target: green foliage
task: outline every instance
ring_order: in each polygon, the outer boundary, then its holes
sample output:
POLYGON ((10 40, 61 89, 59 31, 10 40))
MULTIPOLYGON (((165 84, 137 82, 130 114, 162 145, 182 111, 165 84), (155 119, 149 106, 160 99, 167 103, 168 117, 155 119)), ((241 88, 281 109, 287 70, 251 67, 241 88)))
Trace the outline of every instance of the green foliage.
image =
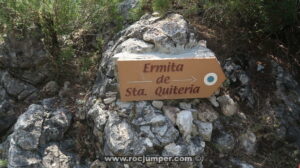
POLYGON ((64 63, 69 61, 74 57, 75 53, 74 49, 70 47, 65 47, 67 48, 62 48, 60 53, 59 60, 59 64, 64 64, 64 63))
POLYGON ((73 57, 74 51, 72 51, 71 47, 65 46, 63 41, 59 40, 79 30, 87 30, 91 29, 102 30, 110 26, 109 33, 117 32, 122 28, 123 18, 118 9, 118 5, 121 0, 0 0, 0 34, 3 34, 16 31, 21 32, 20 35, 28 34, 31 27, 38 27, 41 32, 41 37, 47 49, 51 55, 54 64, 56 68, 57 73, 60 73, 60 69, 64 66, 61 66, 73 57))
POLYGON ((176 6, 173 7, 178 8, 182 8, 182 12, 181 13, 185 16, 187 17, 198 14, 200 13, 201 9, 199 6, 200 6, 200 0, 175 0, 174 3, 176 6))
POLYGON ((153 0, 152 4, 153 10, 158 12, 162 14, 169 10, 171 8, 172 4, 172 0, 153 0))
POLYGON ((7 167, 8 163, 6 160, 1 160, 0 158, 0 167, 7 167))
POLYGON ((202 7, 205 12, 204 17, 206 21, 223 25, 224 26, 230 26, 234 25, 238 27, 244 27, 249 29, 254 32, 274 33, 283 29, 289 26, 295 26, 298 21, 297 10, 299 10, 299 5, 297 5, 297 0, 286 0, 282 1, 264 0, 250 0, 252 1, 244 0, 233 0, 217 1, 213 1, 201 0, 202 7))
POLYGON ((134 21, 138 20, 143 15, 148 12, 152 12, 153 8, 152 10, 152 5, 151 1, 147 0, 140 0, 137 6, 130 11, 130 18, 134 21))
POLYGON ((80 68, 82 72, 85 72, 89 70, 92 65, 94 65, 94 63, 92 59, 88 57, 82 57, 84 58, 80 58, 80 66, 81 64, 80 68))
POLYGON ((120 0, 53 0, 0 0, 0 6, 2 10, 0 10, 0 21, 1 25, 5 25, 10 30, 17 28, 25 28, 29 27, 33 24, 37 24, 41 26, 48 26, 50 21, 52 27, 59 35, 64 34, 68 34, 73 31, 77 29, 81 28, 85 26, 88 27, 97 24, 102 24, 102 23, 114 20, 118 21, 121 19, 121 15, 119 15, 117 9, 117 5, 120 0))

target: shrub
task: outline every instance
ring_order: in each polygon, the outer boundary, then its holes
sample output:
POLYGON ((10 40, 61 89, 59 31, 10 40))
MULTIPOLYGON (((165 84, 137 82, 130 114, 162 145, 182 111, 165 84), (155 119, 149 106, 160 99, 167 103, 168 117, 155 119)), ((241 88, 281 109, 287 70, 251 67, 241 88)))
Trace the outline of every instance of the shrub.
POLYGON ((96 30, 107 28, 106 26, 111 26, 110 31, 119 31, 122 25, 122 16, 118 10, 118 5, 121 0, 0 0, 0 34, 18 31, 27 34, 31 26, 37 27, 41 30, 44 43, 49 52, 53 58, 53 63, 55 64, 57 73, 59 73, 61 64, 70 58, 71 53, 70 46, 65 46, 63 42, 59 39, 64 39, 73 32, 82 29, 88 29, 95 28, 96 30))
POLYGON ((172 1, 173 0, 153 0, 152 5, 153 10, 158 12, 162 14, 166 12, 166 11, 170 9, 172 4, 171 5, 172 1))
POLYGON ((3 167, 7 167, 8 163, 6 160, 1 160, 0 158, 0 168, 3 167))

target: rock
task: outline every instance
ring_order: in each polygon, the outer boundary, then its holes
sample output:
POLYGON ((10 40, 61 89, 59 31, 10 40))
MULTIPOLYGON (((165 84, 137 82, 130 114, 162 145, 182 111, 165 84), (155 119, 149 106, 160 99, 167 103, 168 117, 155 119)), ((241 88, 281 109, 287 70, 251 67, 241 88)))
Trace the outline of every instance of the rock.
POLYGON ((97 78, 93 88, 93 94, 97 94, 102 97, 108 91, 118 91, 118 82, 115 77, 115 59, 118 58, 117 53, 120 56, 126 53, 129 57, 136 53, 145 53, 158 52, 168 54, 173 53, 177 53, 187 49, 191 49, 197 46, 200 49, 204 51, 209 51, 207 48, 199 46, 198 41, 193 30, 189 28, 187 21, 180 15, 171 13, 173 14, 166 14, 164 17, 154 16, 147 14, 143 16, 140 20, 129 26, 124 30, 119 33, 119 39, 116 40, 112 46, 107 49, 103 55, 103 58, 101 64, 97 73, 97 78))
POLYGON ((0 158, 6 160, 7 160, 7 158, 9 154, 10 142, 12 137, 11 135, 7 137, 0 145, 0 158))
POLYGON ((280 127, 285 127, 285 138, 290 142, 295 142, 299 149, 300 145, 300 129, 298 125, 300 122, 299 110, 300 108, 300 85, 290 73, 286 71, 274 61, 272 63, 273 70, 273 74, 276 78, 276 88, 275 95, 278 100, 277 101, 282 103, 271 103, 269 102, 265 105, 270 107, 269 111, 274 111, 277 117, 280 121, 280 127))
MULTIPOLYGON (((55 99, 45 99, 40 102, 44 105, 33 104, 28 107, 27 111, 22 114, 19 118, 14 127, 14 133, 10 136, 8 158, 9 163, 9 167, 45 167, 41 164, 45 163, 43 158, 41 154, 46 146, 47 146, 49 141, 56 141, 61 140, 64 136, 64 134, 70 125, 72 117, 70 113, 66 110, 62 108, 60 109, 56 109, 55 104, 55 99)), ((51 167, 52 162, 48 161, 47 164, 51 167)), ((50 156, 50 160, 54 160, 50 156)))
POLYGON ((35 86, 41 83, 47 82, 53 75, 51 72, 53 68, 50 59, 51 57, 45 49, 44 45, 42 41, 42 32, 37 26, 33 26, 27 30, 27 32, 21 35, 19 32, 13 31, 7 34, 5 38, 5 46, 3 50, 4 52, 3 56, 0 60, 0 62, 10 74, 24 83, 28 85, 33 85, 35 86))
POLYGON ((258 72, 263 71, 265 67, 261 64, 258 64, 257 66, 257 70, 258 72))
POLYGON ((166 120, 165 124, 163 125, 155 125, 151 127, 151 130, 157 139, 160 143, 160 146, 164 146, 165 145, 173 142, 178 138, 179 134, 179 132, 177 130, 169 120, 166 120))
POLYGON ((136 109, 135 109, 137 114, 141 114, 145 107, 149 105, 148 104, 146 101, 140 101, 135 104, 136 109))
POLYGON ((243 85, 244 85, 248 84, 250 80, 248 76, 244 73, 242 73, 239 75, 239 79, 242 84, 243 85))
POLYGON ((50 141, 54 141, 63 139, 63 136, 65 132, 66 132, 70 125, 71 124, 72 116, 66 109, 57 109, 57 110, 51 113, 48 116, 45 120, 43 124, 43 134, 40 139, 40 142, 45 143, 50 141))
POLYGON ((234 147, 235 145, 235 141, 234 137, 230 134, 226 133, 220 133, 213 141, 213 142, 219 151, 223 152, 227 152, 231 151, 234 147))
POLYGON ((188 110, 191 109, 191 104, 189 103, 184 102, 180 102, 179 105, 180 108, 184 110, 188 110))
MULTIPOLYGON (((95 129, 97 122, 92 119, 100 115, 105 116, 107 115, 96 112, 94 117, 88 117, 94 121, 90 123, 94 132, 99 132, 94 135, 102 136, 103 136, 104 148, 97 146, 97 151, 103 151, 104 155, 121 156, 136 155, 141 156, 145 154, 161 156, 164 149, 169 150, 166 146, 174 143, 182 149, 182 154, 195 156, 201 155, 204 150, 205 143, 199 135, 191 136, 193 124, 192 106, 196 107, 199 102, 185 103, 181 103, 180 108, 190 110, 181 112, 179 108, 173 106, 179 102, 161 101, 137 101, 133 103, 125 103, 115 99, 116 103, 108 106, 100 107, 103 111, 107 111, 108 118, 101 120, 101 128, 103 123, 105 123, 104 133, 101 135, 99 129, 95 129), (173 124, 177 125, 181 133, 177 129, 173 124)), ((159 55, 171 55, 189 52, 201 51, 211 57, 212 52, 208 49, 199 45, 197 37, 182 16, 175 14, 167 14, 163 16, 145 14, 141 19, 118 34, 119 38, 109 44, 108 49, 104 52, 97 74, 97 78, 92 91, 93 97, 107 98, 112 97, 105 94, 108 92, 118 92, 118 88, 119 84, 116 76, 117 72, 115 60, 124 58, 129 59, 136 58, 141 55, 150 57, 152 52, 159 55)), ((90 114, 94 111, 96 102, 89 101, 87 108, 90 114)), ((145 165, 133 162, 125 165, 131 167, 144 167, 145 165)), ((115 163, 113 164, 108 164, 108 167, 124 167, 123 163, 115 163)), ((193 162, 185 165, 184 167, 190 167, 198 165, 193 162)), ((173 163, 178 167, 182 167, 181 163, 173 163)), ((148 167, 157 167, 158 165, 154 164, 148 167)), ((198 161, 199 165, 201 165, 202 161, 198 161)), ((198 115, 195 113, 195 120, 198 115)))
POLYGON ((217 101, 216 95, 215 97, 214 95, 208 98, 208 99, 214 107, 219 107, 219 103, 217 101))
POLYGON ((164 147, 164 149, 162 155, 165 156, 181 156, 182 154, 182 147, 179 145, 174 144, 176 143, 172 143, 164 147))
MULTIPOLYGON (((17 120, 17 113, 14 109, 15 105, 12 103, 13 101, 9 99, 3 98, 2 100, 0 97, 0 134, 1 134, 5 132, 11 127, 12 127, 13 123, 17 120)), ((0 89, 1 91, 1 86, 0 89)))
POLYGON ((91 119, 94 123, 94 127, 99 130, 103 131, 108 118, 108 111, 104 110, 103 109, 99 104, 95 103, 93 107, 89 110, 87 114, 89 119, 91 119))
POLYGON ((18 79, 14 78, 7 72, 5 72, 2 77, 1 82, 7 93, 15 98, 19 100, 23 100, 30 96, 31 95, 35 92, 37 92, 37 90, 33 85, 23 82, 18 79))
POLYGON ((131 38, 125 41, 116 48, 115 51, 117 53, 125 52, 134 53, 150 52, 154 47, 154 45, 138 39, 136 38, 131 38))
POLYGON ((198 131, 201 137, 206 141, 210 141, 211 140, 212 130, 213 132, 213 127, 212 123, 208 122, 194 121, 194 122, 196 125, 198 129, 198 131))
POLYGON ((43 87, 41 91, 42 91, 42 93, 48 96, 53 96, 57 94, 59 88, 58 84, 54 81, 51 81, 49 82, 43 87))
POLYGON ((15 167, 32 166, 32 167, 40 165, 41 161, 41 158, 36 151, 39 145, 39 140, 41 136, 42 131, 42 127, 43 121, 45 114, 44 110, 42 106, 33 104, 29 107, 27 111, 20 116, 14 128, 14 132, 10 141, 10 146, 8 155, 8 159, 10 167, 15 167))
POLYGON ((200 138, 192 138, 190 142, 188 143, 181 143, 179 144, 171 143, 165 146, 163 151, 162 152, 162 156, 199 156, 204 152, 205 142, 201 141, 200 138))
MULTIPOLYGON (((160 146, 160 142, 155 136, 151 130, 150 126, 141 126, 140 129, 140 136, 147 137, 147 139, 149 139, 154 146, 160 146)), ((149 143, 147 142, 144 143, 148 146, 149 146, 149 143)), ((146 142, 146 139, 145 140, 146 142)))
POLYGON ((104 104, 110 104, 114 102, 115 100, 116 102, 116 97, 110 97, 108 98, 107 98, 103 100, 104 104))
POLYGON ((50 144, 44 151, 42 161, 43 166, 48 167, 46 168, 51 168, 62 167, 69 168, 73 167, 72 158, 72 157, 67 155, 66 152, 62 151, 61 150, 57 144, 50 144))
POLYGON ((220 102, 221 106, 221 109, 224 115, 227 116, 231 116, 235 114, 236 112, 237 114, 238 108, 238 104, 235 102, 234 101, 229 95, 224 95, 219 97, 216 99, 220 102))
POLYGON ((128 154, 129 151, 132 145, 136 139, 136 134, 130 125, 125 121, 114 121, 110 119, 109 118, 108 122, 105 127, 105 134, 107 142, 106 143, 111 151, 115 154, 125 155, 128 154))
POLYGON ((152 101, 152 105, 156 108, 160 110, 161 108, 162 110, 163 105, 163 101, 152 101))
POLYGON ((177 113, 181 112, 180 111, 180 109, 175 107, 168 106, 164 106, 163 109, 164 115, 168 117, 172 122, 174 124, 176 123, 176 119, 177 113))
POLYGON ((107 168, 107 164, 104 162, 98 161, 100 160, 95 160, 90 166, 90 168, 107 168))
POLYGON ((63 98, 66 97, 70 97, 71 91, 72 91, 70 87, 69 89, 71 83, 69 81, 65 81, 67 82, 64 82, 64 86, 59 92, 59 97, 63 98))
POLYGON ((180 112, 177 114, 176 122, 177 127, 178 126, 180 131, 187 140, 189 140, 191 132, 192 132, 192 128, 193 120, 192 113, 189 111, 185 110, 180 112))
POLYGON ((130 102, 122 102, 119 100, 117 100, 116 104, 120 109, 125 110, 123 109, 128 110, 132 110, 134 103, 130 102))
POLYGON ((253 154, 255 153, 256 141, 256 137, 254 133, 252 132, 248 132, 246 133, 241 135, 239 138, 240 145, 244 151, 248 154, 253 154))
POLYGON ((217 118, 218 120, 218 113, 209 105, 205 103, 201 103, 199 106, 198 119, 204 122, 212 122, 216 120, 217 118))
POLYGON ((39 142, 41 136, 44 117, 45 113, 43 107, 40 105, 36 105, 34 104, 29 107, 27 111, 20 116, 14 128, 14 132, 13 136, 12 141, 13 142, 20 147, 25 150, 33 150, 38 148, 39 142))
POLYGON ((32 151, 28 150, 23 150, 19 147, 16 145, 11 145, 9 151, 8 159, 9 165, 8 167, 42 167, 41 164, 41 156, 39 156, 37 152, 32 151))

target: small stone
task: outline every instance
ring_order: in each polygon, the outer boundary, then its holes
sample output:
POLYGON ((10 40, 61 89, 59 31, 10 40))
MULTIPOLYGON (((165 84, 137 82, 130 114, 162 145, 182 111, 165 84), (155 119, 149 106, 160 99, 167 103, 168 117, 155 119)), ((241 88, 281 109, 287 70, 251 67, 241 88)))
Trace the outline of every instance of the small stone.
POLYGON ((244 120, 248 120, 247 119, 246 115, 242 112, 239 112, 237 113, 240 118, 244 120))
POLYGON ((195 123, 198 129, 198 131, 200 135, 204 140, 205 141, 209 141, 211 140, 212 130, 213 132, 213 127, 212 123, 208 122, 195 121, 195 123))
POLYGON ((156 108, 160 110, 161 108, 162 110, 163 105, 163 101, 152 101, 152 105, 156 108))
POLYGON ((72 90, 70 88, 70 84, 72 84, 68 81, 66 81, 65 83, 64 81, 64 86, 59 92, 59 97, 69 97, 70 95, 72 90))
POLYGON ((119 93, 117 92, 115 92, 109 91, 110 92, 106 92, 105 95, 107 97, 117 97, 115 96, 119 93))
POLYGON ((98 160, 96 160, 91 164, 90 168, 106 168, 107 166, 105 162, 102 162, 98 160))
POLYGON ((152 141, 148 138, 147 137, 144 141, 144 144, 149 147, 152 148, 153 146, 153 145, 152 141))
POLYGON ((243 73, 239 75, 239 79, 242 84, 243 85, 244 85, 248 84, 250 80, 248 76, 244 73, 243 73))
POLYGON ((214 112, 200 112, 198 115, 198 119, 204 122, 212 122, 216 120, 217 118, 218 120, 218 114, 214 112))
POLYGON ((258 72, 264 70, 265 67, 263 65, 259 64, 257 66, 257 70, 258 72))
POLYGON ((180 132, 182 133, 185 138, 185 139, 189 140, 191 132, 192 132, 193 117, 191 112, 187 110, 183 110, 185 111, 182 111, 177 114, 176 123, 179 128, 180 132))
POLYGON ((225 96, 221 96, 216 99, 220 102, 221 106, 221 109, 224 115, 227 116, 231 116, 238 112, 238 106, 236 102, 234 102, 234 100, 228 95, 223 95, 225 96))
POLYGON ((174 144, 176 143, 172 143, 170 144, 166 146, 165 145, 162 155, 165 156, 180 156, 182 151, 182 147, 179 145, 174 144))
POLYGON ((168 117, 172 122, 174 125, 176 122, 176 117, 177 113, 181 112, 180 111, 180 109, 175 107, 168 106, 164 106, 163 109, 164 115, 168 117))
POLYGON ((179 105, 180 108, 184 110, 188 110, 191 109, 191 104, 189 103, 184 102, 180 102, 179 105))
POLYGON ((222 133, 215 138, 217 139, 214 139, 214 143, 218 149, 219 151, 224 152, 228 152, 232 150, 233 149, 235 145, 235 141, 234 137, 230 134, 226 133, 222 133))
POLYGON ((117 100, 116 105, 121 109, 131 110, 133 107, 133 103, 131 102, 123 102, 119 100, 117 100))
POLYGON ((103 100, 104 104, 109 104, 113 103, 116 99, 116 97, 108 97, 110 98, 106 98, 103 100))
POLYGON ((42 162, 44 166, 49 168, 62 167, 73 167, 72 164, 72 159, 71 157, 67 155, 65 151, 61 151, 58 144, 54 144, 49 146, 45 149, 44 154, 42 161, 42 162))
POLYGON ((251 154, 255 153, 256 139, 256 137, 254 133, 249 131, 248 132, 240 136, 239 140, 240 142, 241 147, 244 149, 247 154, 251 154))
POLYGON ((211 107, 211 105, 205 103, 201 103, 199 106, 198 119, 204 122, 211 122, 215 121, 218 117, 218 113, 211 107))
POLYGON ((55 96, 53 95, 57 94, 59 88, 58 84, 54 81, 51 81, 47 83, 42 89, 42 93, 46 94, 44 95, 55 96))
POLYGON ((219 107, 219 103, 217 101, 216 95, 215 97, 214 95, 208 98, 208 99, 213 106, 215 107, 219 107))

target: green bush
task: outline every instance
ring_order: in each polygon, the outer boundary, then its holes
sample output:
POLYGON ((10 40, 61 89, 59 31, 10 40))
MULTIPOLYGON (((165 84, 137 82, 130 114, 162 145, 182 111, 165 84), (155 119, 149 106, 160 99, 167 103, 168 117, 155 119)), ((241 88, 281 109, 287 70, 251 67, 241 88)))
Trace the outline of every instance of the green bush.
POLYGON ((289 26, 295 26, 299 22, 297 17, 297 10, 299 10, 299 4, 298 0, 286 0, 282 1, 278 0, 250 0, 252 1, 244 0, 232 0, 216 1, 200 0, 204 13, 204 19, 208 22, 225 26, 231 26, 244 27, 254 32, 275 33, 289 26))
POLYGON ((153 11, 152 6, 152 2, 149 0, 140 0, 137 6, 130 11, 130 18, 134 21, 138 20, 143 15, 148 12, 151 13, 153 11))
POLYGON ((153 10, 162 14, 164 13, 171 8, 172 4, 172 0, 153 0, 152 4, 153 10))
POLYGON ((6 160, 1 160, 0 158, 0 168, 4 167, 2 168, 7 167, 8 163, 6 160))
POLYGON ((62 64, 71 58, 72 52, 70 49, 71 46, 65 46, 64 42, 59 39, 64 39, 74 32, 84 29, 85 30, 93 29, 100 30, 106 29, 108 26, 112 26, 107 30, 114 32, 121 30, 123 16, 119 13, 118 6, 121 0, 0 0, 0 34, 3 34, 13 32, 24 32, 22 34, 28 34, 31 27, 37 27, 41 30, 42 34, 41 36, 46 47, 52 57, 53 63, 55 64, 57 73, 60 71, 62 64))

